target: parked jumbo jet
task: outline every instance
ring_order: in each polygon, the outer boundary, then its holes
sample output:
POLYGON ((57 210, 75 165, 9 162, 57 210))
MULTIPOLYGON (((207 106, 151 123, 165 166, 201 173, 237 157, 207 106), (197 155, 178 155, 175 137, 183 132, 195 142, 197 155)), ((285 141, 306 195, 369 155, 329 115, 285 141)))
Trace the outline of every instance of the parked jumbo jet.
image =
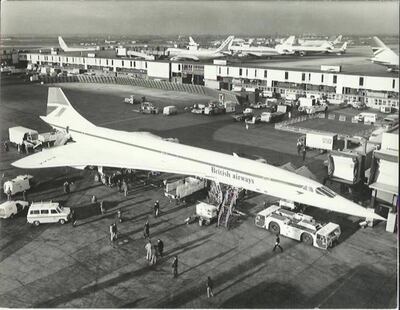
POLYGON ((372 62, 381 65, 386 66, 388 71, 399 71, 399 56, 392 50, 385 45, 377 36, 373 37, 374 45, 373 44, 372 49, 374 56, 374 57, 370 59, 372 62))
POLYGON ((55 129, 67 132, 74 141, 65 145, 47 149, 12 163, 16 167, 27 169, 69 166, 77 168, 83 168, 89 165, 101 167, 105 166, 122 168, 148 170, 195 176, 241 188, 333 211, 366 218, 384 219, 372 211, 342 197, 320 183, 286 170, 267 164, 233 155, 226 154, 163 140, 162 138, 146 132, 132 132, 120 131, 97 126, 82 117, 72 106, 60 88, 49 88, 47 107, 47 115, 40 118, 55 129))
POLYGON ((340 44, 342 39, 342 35, 337 36, 339 37, 334 37, 330 38, 327 40, 304 40, 299 39, 298 42, 303 46, 320 46, 327 43, 327 44, 336 45, 340 44))
POLYGON ((276 46, 275 48, 278 50, 285 50, 292 54, 296 54, 302 56, 312 54, 333 53, 340 54, 344 53, 347 47, 347 43, 343 44, 342 48, 335 48, 330 42, 326 42, 318 46, 308 46, 300 45, 294 35, 290 37, 283 43, 276 46))
POLYGON ((64 52, 83 52, 94 51, 98 50, 98 47, 68 47, 61 36, 59 36, 58 39, 59 44, 61 48, 64 52))
POLYGON ((199 60, 206 60, 219 58, 224 57, 230 54, 229 47, 232 42, 234 36, 229 36, 220 46, 218 49, 199 49, 193 50, 189 49, 169 48, 165 51, 169 54, 171 60, 177 60, 186 59, 198 61, 199 60))
POLYGON ((261 57, 275 56, 278 55, 290 54, 292 53, 288 50, 284 48, 279 48, 282 46, 290 46, 292 43, 292 38, 289 38, 283 43, 279 46, 274 48, 270 47, 262 46, 250 46, 250 44, 231 45, 229 49, 232 51, 233 55, 240 57, 252 56, 261 57))

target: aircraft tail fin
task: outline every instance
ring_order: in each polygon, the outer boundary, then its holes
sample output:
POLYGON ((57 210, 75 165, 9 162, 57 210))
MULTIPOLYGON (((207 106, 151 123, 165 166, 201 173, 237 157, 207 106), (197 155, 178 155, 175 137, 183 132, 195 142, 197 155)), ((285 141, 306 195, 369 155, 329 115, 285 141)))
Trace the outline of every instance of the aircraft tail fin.
POLYGON ((190 35, 189 40, 189 45, 196 46, 198 45, 190 35))
POLYGON ((291 46, 295 43, 296 39, 296 37, 295 36, 291 36, 283 42, 282 45, 287 46, 291 46))
POLYGON ((62 50, 67 51, 69 50, 69 48, 61 36, 59 36, 58 39, 59 44, 62 50))
POLYGON ((374 36, 373 39, 373 45, 371 47, 372 49, 374 54, 375 54, 380 50, 384 49, 388 49, 387 47, 378 37, 374 36))
POLYGON ((59 130, 69 128, 73 128, 77 130, 90 127, 94 127, 95 125, 88 121, 75 110, 65 95, 61 88, 53 87, 49 87, 48 92, 47 109, 46 116, 41 116, 42 119, 51 126, 59 130))
POLYGON ((344 43, 341 48, 341 50, 346 51, 348 43, 347 41, 345 42, 344 43))
POLYGON ((233 42, 234 36, 229 36, 220 46, 217 50, 217 52, 228 51, 230 46, 231 46, 232 42, 233 42))
POLYGON ((333 45, 341 43, 342 37, 342 35, 340 35, 331 43, 335 44, 333 45))

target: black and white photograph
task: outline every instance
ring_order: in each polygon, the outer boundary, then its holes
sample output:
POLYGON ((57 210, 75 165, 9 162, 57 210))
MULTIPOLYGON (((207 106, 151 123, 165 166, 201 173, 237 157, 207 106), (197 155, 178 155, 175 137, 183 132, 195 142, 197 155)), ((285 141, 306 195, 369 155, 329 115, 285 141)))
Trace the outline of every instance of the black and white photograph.
POLYGON ((397 309, 399 305, 398 240, 399 176, 399 0, 378 1, 234 0, 3 0, 0 10, 0 309, 43 308, 106 309, 397 309))

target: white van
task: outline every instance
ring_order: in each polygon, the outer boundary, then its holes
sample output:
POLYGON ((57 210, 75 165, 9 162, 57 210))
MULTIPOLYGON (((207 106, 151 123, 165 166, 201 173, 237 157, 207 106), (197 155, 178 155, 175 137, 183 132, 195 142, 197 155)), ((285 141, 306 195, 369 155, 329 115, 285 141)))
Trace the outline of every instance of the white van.
POLYGON ((38 226, 43 223, 55 223, 59 222, 60 224, 64 224, 70 219, 71 215, 71 209, 69 208, 60 206, 58 202, 41 202, 39 203, 32 203, 28 211, 27 222, 36 226, 38 226))

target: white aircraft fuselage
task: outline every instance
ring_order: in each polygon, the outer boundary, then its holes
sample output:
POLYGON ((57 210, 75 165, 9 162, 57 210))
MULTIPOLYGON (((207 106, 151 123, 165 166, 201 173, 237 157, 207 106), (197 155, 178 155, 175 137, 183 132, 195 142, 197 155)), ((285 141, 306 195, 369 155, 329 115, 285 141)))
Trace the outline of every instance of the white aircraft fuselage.
POLYGON ((294 173, 271 165, 236 156, 167 141, 149 133, 120 131, 97 126, 89 122, 73 109, 60 88, 49 88, 48 114, 40 118, 55 129, 68 131, 75 142, 66 145, 45 150, 14 162, 14 166, 27 169, 69 166, 78 168, 88 166, 103 166, 157 171, 195 176, 241 188, 329 210, 353 215, 361 217, 382 219, 380 216, 338 195, 328 188, 317 182, 294 173))
POLYGON ((251 55, 260 57, 265 56, 273 56, 279 55, 283 54, 281 53, 277 50, 275 48, 260 46, 231 46, 230 49, 234 54, 251 55))

